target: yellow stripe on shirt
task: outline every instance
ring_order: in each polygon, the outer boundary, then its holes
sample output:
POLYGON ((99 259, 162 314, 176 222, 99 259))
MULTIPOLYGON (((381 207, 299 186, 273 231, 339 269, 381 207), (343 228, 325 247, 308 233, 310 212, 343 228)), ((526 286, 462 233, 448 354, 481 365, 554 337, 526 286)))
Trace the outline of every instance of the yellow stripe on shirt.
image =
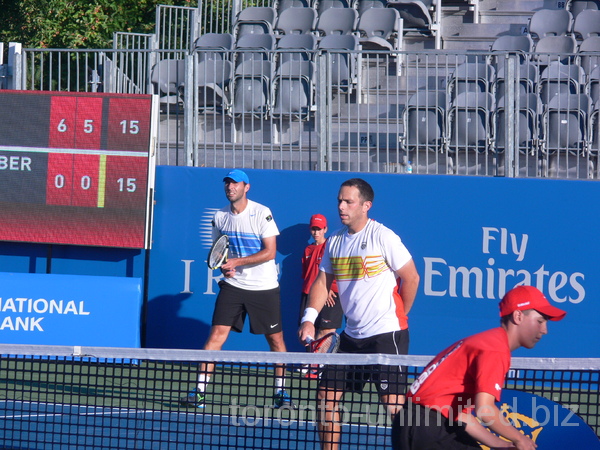
POLYGON ((390 269, 389 268, 382 255, 376 256, 368 256, 363 259, 363 258, 359 256, 349 257, 331 258, 331 262, 335 278, 340 281, 348 281, 361 279, 365 277, 374 277, 390 269))

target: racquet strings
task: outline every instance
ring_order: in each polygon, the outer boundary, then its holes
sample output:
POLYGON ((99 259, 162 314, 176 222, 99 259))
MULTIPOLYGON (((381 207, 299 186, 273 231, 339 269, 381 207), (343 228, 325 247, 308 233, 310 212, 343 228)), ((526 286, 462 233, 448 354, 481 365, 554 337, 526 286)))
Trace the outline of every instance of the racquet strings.
POLYGON ((221 265, 225 256, 227 250, 228 244, 226 236, 221 236, 215 243, 209 255, 209 259, 208 264, 210 268, 216 268, 221 265))
POLYGON ((338 342, 338 337, 335 333, 331 333, 314 342, 313 349, 313 353, 330 353, 334 352, 337 348, 338 342))

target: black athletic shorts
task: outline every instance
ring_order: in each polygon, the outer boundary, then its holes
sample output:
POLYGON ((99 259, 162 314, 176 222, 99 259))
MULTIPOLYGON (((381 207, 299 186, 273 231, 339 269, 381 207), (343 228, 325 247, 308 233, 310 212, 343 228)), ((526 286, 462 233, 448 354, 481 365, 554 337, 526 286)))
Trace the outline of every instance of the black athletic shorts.
POLYGON ((394 450, 455 450, 482 449, 478 442, 466 432, 464 423, 451 422, 440 413, 427 407, 407 402, 396 416, 392 426, 392 446, 394 450))
MULTIPOLYGON (((321 376, 320 387, 333 390, 361 392, 367 382, 374 382, 379 395, 403 395, 407 388, 405 380, 405 368, 401 366, 375 365, 353 365, 341 366, 329 365, 324 368, 321 376)), ((363 339, 350 338, 346 333, 342 333, 338 353, 381 354, 395 354, 402 355, 408 353, 409 337, 409 330, 403 330, 381 334, 363 339)))
POLYGON ((220 290, 217 297, 211 325, 222 325, 231 326, 233 331, 242 332, 246 316, 250 317, 250 331, 254 334, 272 334, 282 331, 282 324, 280 306, 280 287, 269 290, 256 291, 241 289, 223 281, 219 281, 220 290))
MULTIPOLYGON (((343 312, 338 294, 335 294, 335 302, 334 306, 325 305, 320 312, 314 324, 316 329, 337 329, 342 326, 343 318, 343 312)), ((303 293, 301 298, 300 307, 300 320, 303 316, 305 310, 308 305, 308 301, 309 295, 303 293)))

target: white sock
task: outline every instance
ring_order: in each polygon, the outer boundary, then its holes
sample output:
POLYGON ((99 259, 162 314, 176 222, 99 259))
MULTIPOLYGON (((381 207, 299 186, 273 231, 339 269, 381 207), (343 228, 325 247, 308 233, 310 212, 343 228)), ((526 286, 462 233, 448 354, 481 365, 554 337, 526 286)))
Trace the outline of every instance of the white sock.
POLYGON ((276 377, 275 380, 275 388, 278 390, 284 390, 284 378, 276 377))
POLYGON ((198 379, 197 389, 201 392, 205 392, 206 388, 206 386, 210 380, 210 376, 206 374, 202 373, 203 374, 199 374, 198 379))

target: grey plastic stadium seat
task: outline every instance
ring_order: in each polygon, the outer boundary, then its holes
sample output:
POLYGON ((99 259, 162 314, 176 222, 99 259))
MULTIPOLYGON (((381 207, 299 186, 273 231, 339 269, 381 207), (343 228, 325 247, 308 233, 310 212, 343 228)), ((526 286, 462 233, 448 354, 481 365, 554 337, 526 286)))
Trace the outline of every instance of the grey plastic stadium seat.
POLYGON ((232 76, 232 63, 227 60, 221 60, 207 59, 200 62, 197 67, 198 91, 198 102, 199 108, 204 110, 211 109, 222 111, 228 106, 228 97, 227 92, 232 76))
POLYGON ((542 118, 543 130, 542 151, 548 154, 552 154, 561 151, 567 151, 573 154, 579 154, 585 151, 589 142, 588 129, 588 124, 592 109, 592 103, 590 97, 585 94, 572 94, 564 93, 553 97, 547 105, 542 118))
POLYGON ((506 53, 514 53, 519 54, 520 60, 522 62, 526 60, 533 47, 533 41, 529 35, 504 35, 498 37, 491 45, 490 50, 494 53, 501 53, 501 55, 496 54, 496 64, 500 66, 504 63, 506 53))
POLYGON ((583 14, 579 14, 574 20, 573 29, 573 33, 578 40, 584 40, 591 36, 600 36, 600 10, 588 10, 583 14))
POLYGON ((270 61, 252 60, 246 60, 236 67, 233 79, 232 108, 233 117, 252 117, 262 119, 266 118, 269 111, 271 83, 273 76, 272 64, 270 61))
POLYGON ((585 81, 585 73, 582 67, 576 64, 563 64, 558 61, 552 61, 543 71, 540 76, 539 83, 539 90, 541 99, 545 103, 549 103, 552 98, 557 95, 563 93, 567 93, 576 94, 582 92, 585 81))
POLYGON ((276 40, 275 36, 270 34, 248 34, 240 37, 233 50, 241 50, 234 53, 235 62, 234 66, 237 66, 244 61, 249 60, 271 60, 275 48, 276 40))
POLYGON ((155 93, 159 94, 160 103, 166 105, 176 105, 182 102, 179 92, 185 77, 185 60, 164 59, 155 64, 151 72, 151 81, 155 87, 156 91, 155 93))
POLYGON ((591 72, 588 77, 586 83, 586 91, 591 98, 595 105, 600 105, 600 66, 596 66, 591 72))
POLYGON ((303 34, 309 33, 315 29, 317 21, 317 14, 315 9, 311 8, 305 8, 291 7, 281 12, 281 13, 278 17, 275 27, 276 31, 280 34, 288 35, 303 34))
POLYGON ((495 80, 495 68, 489 64, 472 62, 466 62, 459 65, 450 76, 447 85, 448 95, 451 102, 456 97, 461 93, 469 91, 474 92, 492 92, 491 87, 495 80))
POLYGON ((547 65, 553 61, 559 61, 566 62, 571 58, 577 47, 576 41, 573 36, 548 36, 541 39, 535 44, 534 51, 532 55, 532 60, 536 61, 541 65, 547 65))
POLYGON ((408 99, 403 115, 405 127, 404 144, 408 151, 417 151, 421 150, 440 151, 444 150, 444 142, 446 135, 446 94, 442 91, 418 91, 408 99))
POLYGON ((530 19, 528 27, 528 32, 535 41, 548 36, 565 36, 571 33, 572 28, 573 16, 568 10, 562 9, 542 9, 534 12, 530 19))
POLYGON ((305 7, 307 8, 313 6, 309 0, 279 0, 274 3, 273 7, 274 7, 278 16, 286 9, 292 7, 305 7))
POLYGON ((195 42, 194 48, 198 51, 200 60, 213 59, 229 59, 229 52, 233 47, 234 42, 233 37, 230 33, 207 33, 200 36, 195 42))
POLYGON ((291 61, 312 61, 314 58, 314 52, 317 46, 317 40, 315 36, 311 34, 302 34, 298 35, 286 35, 281 37, 277 42, 277 49, 281 50, 278 54, 278 65, 281 65, 286 62, 291 61))
POLYGON ((574 18, 576 17, 583 11, 596 10, 600 9, 600 0, 590 0, 592 1, 584 0, 571 0, 567 3, 574 18))
POLYGON ((358 11, 359 15, 363 13, 366 10, 372 8, 387 8, 387 0, 358 0, 353 4, 354 8, 358 11))
POLYGON ((340 35, 348 35, 355 31, 358 19, 358 14, 356 10, 352 8, 330 8, 319 14, 316 28, 321 36, 340 35))
POLYGON ((456 152, 462 150, 484 152, 490 149, 490 145, 492 133, 492 126, 491 117, 495 107, 495 100, 491 93, 479 92, 463 92, 452 102, 448 112, 449 152, 456 152))
POLYGON ((400 18, 397 10, 389 8, 371 8, 366 10, 360 15, 357 27, 360 34, 360 43, 364 49, 380 49, 397 50, 400 28, 399 22, 400 18))
MULTIPOLYGON (((534 63, 524 62, 523 64, 515 65, 515 74, 521 94, 528 94, 537 92, 539 77, 538 67, 534 63)), ((506 95, 505 91, 506 87, 507 65, 502 65, 497 72, 493 90, 495 91, 497 100, 506 95)))
POLYGON ((348 0, 318 0, 316 3, 316 8, 319 15, 328 9, 335 8, 350 8, 350 4, 349 4, 348 0))
MULTIPOLYGON (((519 104, 516 110, 518 117, 518 127, 516 131, 515 144, 518 150, 522 153, 526 154, 536 149, 538 144, 539 136, 539 118, 542 111, 542 105, 538 94, 530 93, 519 96, 519 104)), ((506 97, 502 97, 498 102, 493 118, 495 142, 494 150, 499 153, 505 152, 506 148, 507 115, 506 114, 506 97)))
POLYGON ((313 81, 314 67, 314 63, 307 61, 288 61, 281 65, 277 71, 273 81, 274 91, 272 95, 274 99, 274 103, 272 113, 273 117, 291 116, 300 120, 305 120, 309 119, 312 106, 314 102, 314 86, 313 81))
POLYGON ((600 36, 590 36, 581 43, 578 50, 579 63, 584 70, 586 74, 591 74, 594 69, 600 65, 600 36))
POLYGON ((356 76, 356 52, 358 49, 358 38, 354 35, 349 34, 347 35, 331 35, 323 37, 318 44, 318 49, 327 51, 329 55, 328 61, 330 62, 329 72, 331 76, 332 85, 338 89, 344 91, 349 91, 354 79, 356 76))
POLYGON ((433 6, 433 0, 391 0, 387 2, 389 7, 397 9, 403 21, 403 28, 406 29, 429 30, 433 22, 430 10, 433 6))
POLYGON ((249 34, 273 34, 273 28, 277 15, 275 9, 271 7, 263 7, 253 6, 242 9, 238 15, 234 24, 234 35, 237 41, 242 36, 249 34))

